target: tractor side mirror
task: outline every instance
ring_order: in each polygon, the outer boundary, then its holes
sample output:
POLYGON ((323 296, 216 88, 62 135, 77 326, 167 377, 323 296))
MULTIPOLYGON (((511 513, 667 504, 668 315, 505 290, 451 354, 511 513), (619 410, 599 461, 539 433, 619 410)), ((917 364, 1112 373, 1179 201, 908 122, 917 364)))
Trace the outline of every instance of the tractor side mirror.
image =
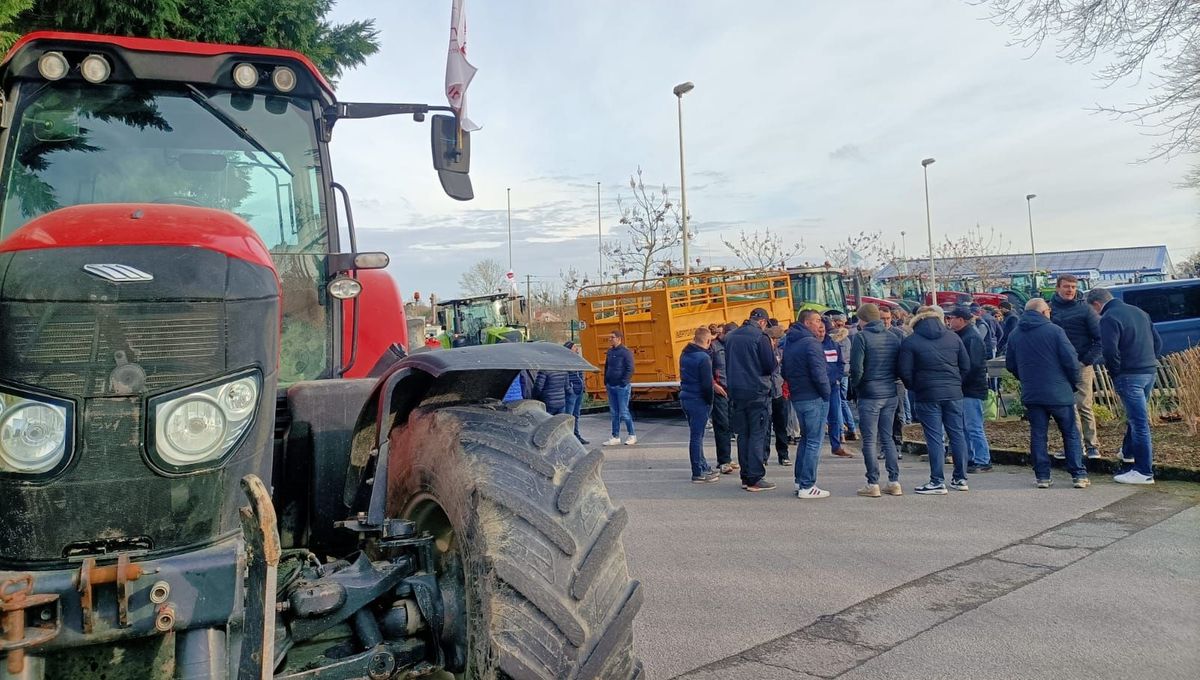
POLYGON ((359 253, 333 253, 326 256, 326 271, 328 276, 333 277, 342 273, 354 270, 367 270, 384 269, 390 264, 390 257, 384 252, 361 252, 359 253))
POLYGON ((470 132, 460 131, 455 116, 437 115, 431 118, 431 143, 434 168, 437 170, 443 189, 452 198, 462 201, 471 200, 474 194, 469 176, 470 160, 470 132))

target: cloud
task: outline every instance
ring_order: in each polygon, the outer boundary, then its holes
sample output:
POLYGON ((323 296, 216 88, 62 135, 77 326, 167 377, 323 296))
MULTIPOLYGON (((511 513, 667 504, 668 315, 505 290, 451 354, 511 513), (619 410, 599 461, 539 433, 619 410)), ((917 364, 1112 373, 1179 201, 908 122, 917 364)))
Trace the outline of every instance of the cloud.
POLYGON ((864 159, 860 147, 853 144, 845 144, 829 152, 829 159, 836 161, 863 161, 864 159))

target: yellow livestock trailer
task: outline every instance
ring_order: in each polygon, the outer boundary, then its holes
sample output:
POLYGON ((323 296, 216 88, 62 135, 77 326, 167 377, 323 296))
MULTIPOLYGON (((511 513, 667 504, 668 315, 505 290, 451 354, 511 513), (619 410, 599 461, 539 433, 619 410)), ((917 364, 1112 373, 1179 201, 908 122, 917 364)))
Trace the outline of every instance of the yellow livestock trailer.
MULTIPOLYGON (((583 287, 577 297, 578 318, 581 322, 580 339, 584 358, 595 365, 603 366, 612 330, 621 329, 635 360, 631 400, 637 402, 666 402, 676 400, 679 392, 679 356, 699 326, 727 322, 742 323, 754 308, 762 307, 786 326, 794 319, 788 273, 781 271, 719 271, 649 280, 583 287)), ((593 398, 606 398, 601 372, 585 374, 587 389, 593 398)))

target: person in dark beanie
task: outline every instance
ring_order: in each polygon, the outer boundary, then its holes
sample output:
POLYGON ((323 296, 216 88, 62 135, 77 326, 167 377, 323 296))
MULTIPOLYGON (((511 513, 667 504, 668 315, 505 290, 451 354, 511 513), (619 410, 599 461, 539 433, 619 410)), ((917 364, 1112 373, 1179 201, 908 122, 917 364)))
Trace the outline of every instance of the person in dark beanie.
POLYGON ((621 444, 620 435, 620 426, 624 422, 628 436, 624 443, 629 446, 637 443, 632 416, 629 407, 631 395, 631 383, 634 372, 634 357, 632 351, 624 344, 624 332, 618 329, 612 331, 609 338, 610 346, 606 353, 604 369, 604 378, 611 417, 611 438, 604 443, 605 447, 621 444))
POLYGON ((1082 435, 1086 458, 1096 459, 1100 457, 1097 427, 1093 409, 1094 365, 1103 361, 1099 315, 1085 301, 1078 291, 1078 280, 1074 275, 1065 274, 1057 277, 1055 292, 1050 301, 1051 322, 1063 329, 1076 352, 1080 367, 1079 389, 1075 393, 1076 421, 1082 435))
POLYGON ((904 495, 900 484, 897 451, 892 435, 895 415, 897 410, 896 367, 901 340, 884 325, 880 318, 880 310, 874 303, 865 303, 857 309, 861 329, 852 339, 849 384, 856 393, 867 485, 857 491, 858 496, 880 497, 879 472, 876 458, 882 450, 889 479, 885 489, 888 495, 904 495))
POLYGON ((719 473, 728 474, 737 469, 732 461, 731 452, 732 433, 730 427, 730 407, 727 390, 728 386, 725 349, 723 344, 726 328, 724 324, 710 324, 709 328, 712 338, 709 348, 709 353, 712 360, 714 387, 714 399, 711 415, 715 444, 716 459, 719 473))
POLYGON ((693 339, 680 354, 680 403, 689 425, 689 453, 692 483, 703 484, 719 481, 719 473, 710 468, 703 454, 703 442, 715 392, 711 360, 708 350, 712 335, 707 327, 700 327, 694 333, 693 339))
MULTIPOLYGON (((588 445, 588 440, 584 439, 579 430, 580 415, 585 392, 585 383, 582 371, 570 371, 568 375, 567 408, 565 412, 571 414, 574 418, 574 434, 581 444, 588 445)), ((563 346, 580 356, 582 347, 574 342, 568 340, 563 346)))
MULTIPOLYGON (((770 409, 770 420, 774 434, 775 450, 778 462, 782 466, 788 466, 792 463, 789 456, 787 427, 788 421, 788 411, 791 407, 788 401, 783 395, 784 380, 781 371, 782 356, 779 347, 781 341, 785 335, 786 329, 779 325, 771 326, 768 321, 768 326, 765 331, 772 344, 777 363, 775 370, 771 376, 770 409)), ((764 455, 764 461, 770 461, 770 433, 768 433, 764 455)))
POLYGON ((1078 386, 1079 368, 1076 353, 1064 330, 1050 321, 1051 311, 1046 301, 1039 297, 1030 300, 1009 343, 1005 359, 1006 368, 1021 382, 1021 401, 1025 407, 1031 433, 1030 448, 1037 488, 1047 488, 1051 485, 1049 456, 1047 445, 1049 423, 1052 418, 1061 432, 1065 450, 1066 466, 1072 477, 1074 488, 1087 488, 1090 484, 1083 461, 1083 453, 1074 413, 1074 393, 1078 386))
POLYGON ((1008 340, 1019 322, 1019 314, 1015 312, 1011 303, 1007 301, 1003 301, 998 305, 1004 320, 1001 325, 1001 336, 997 348, 997 352, 1002 355, 1005 352, 1008 340))
POLYGON ((968 448, 963 428, 962 375, 970 369, 970 359, 960 338, 946 327, 942 307, 928 306, 919 309, 910 322, 913 333, 902 342, 898 360, 898 373, 914 397, 914 413, 924 432, 930 468, 930 481, 914 490, 919 495, 946 495, 947 489, 944 481, 945 441, 948 437, 954 466, 950 488, 962 491, 968 490, 966 467, 968 448))
POLYGON ((814 310, 802 310, 798 321, 789 326, 783 356, 783 376, 787 383, 791 404, 801 425, 802 435, 795 454, 796 462, 794 471, 796 496, 801 499, 817 499, 829 497, 829 492, 816 487, 816 476, 823 431, 830 409, 830 396, 836 385, 831 384, 823 344, 825 326, 820 314, 814 310))
POLYGON ((1122 460, 1133 467, 1113 477, 1116 482, 1127 484, 1153 484, 1152 445, 1148 407, 1156 376, 1157 360, 1162 352, 1162 340, 1146 312, 1113 297, 1104 287, 1088 291, 1087 303, 1100 314, 1101 342, 1104 362, 1126 412, 1127 426, 1122 448, 1122 460))
POLYGON ((775 367, 776 359, 770 340, 764 332, 769 316, 765 309, 755 308, 741 327, 727 334, 725 344, 731 411, 731 426, 737 437, 737 448, 743 489, 753 492, 773 490, 776 486, 765 479, 765 469, 762 456, 767 436, 769 398, 771 387, 770 379, 775 367))
POLYGON ((827 418, 828 434, 832 456, 848 458, 853 456, 842 445, 844 421, 842 381, 850 357, 843 355, 842 345, 845 340, 848 348, 848 330, 835 328, 831 319, 824 317, 825 334, 822 343, 831 389, 829 401, 829 412, 827 418))
POLYGON ((991 471, 990 450, 984 430, 984 402, 988 397, 987 370, 987 352, 983 341, 973 327, 974 321, 972 312, 959 306, 947 314, 947 324, 959 337, 967 351, 970 361, 970 368, 962 374, 962 385, 965 434, 969 448, 968 473, 991 471))

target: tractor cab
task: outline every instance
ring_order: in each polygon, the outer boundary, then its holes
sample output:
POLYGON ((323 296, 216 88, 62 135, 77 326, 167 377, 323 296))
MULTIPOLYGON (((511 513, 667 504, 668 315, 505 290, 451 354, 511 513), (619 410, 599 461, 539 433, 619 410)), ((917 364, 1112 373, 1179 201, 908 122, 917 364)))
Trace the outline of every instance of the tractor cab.
POLYGON ((443 330, 438 336, 441 346, 445 348, 495 344, 502 342, 523 342, 527 340, 526 329, 516 323, 513 305, 518 305, 524 310, 524 298, 510 296, 504 292, 464 298, 439 301, 436 312, 436 320, 443 330))
POLYGON ((847 305, 845 287, 843 279, 844 272, 826 265, 818 267, 796 267, 787 269, 790 281, 793 305, 796 313, 807 308, 822 312, 833 310, 845 310, 847 305))

